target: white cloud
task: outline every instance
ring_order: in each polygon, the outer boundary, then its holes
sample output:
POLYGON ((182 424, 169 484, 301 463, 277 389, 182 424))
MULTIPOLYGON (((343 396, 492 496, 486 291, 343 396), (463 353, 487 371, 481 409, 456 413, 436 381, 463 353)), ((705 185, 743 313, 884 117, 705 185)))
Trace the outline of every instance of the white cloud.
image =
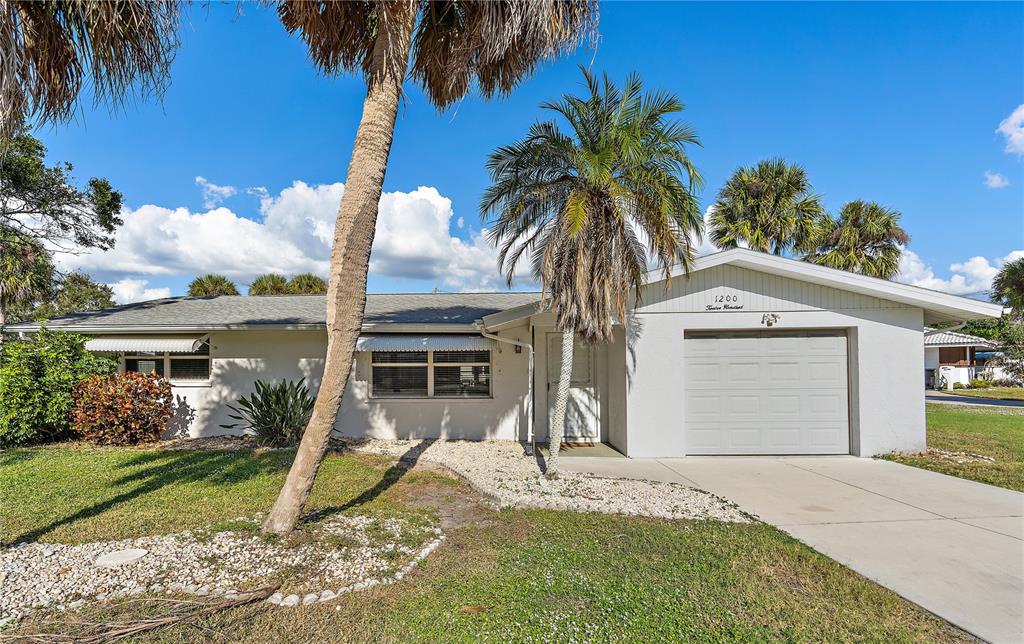
POLYGON ((224 200, 233 196, 237 193, 237 189, 233 186, 225 185, 220 185, 210 182, 201 176, 195 176, 195 184, 201 188, 203 196, 203 204, 206 209, 214 208, 224 201, 224 200))
POLYGON ((986 170, 984 174, 985 178, 984 182, 987 187, 993 189, 999 189, 1007 187, 1009 183, 1008 179, 1002 174, 986 170))
POLYGON ((1006 138, 1005 152, 1024 155, 1024 104, 1021 104, 1005 119, 1000 123, 996 131, 1001 134, 1006 138))
POLYGON ((463 229, 465 224, 465 222, 464 217, 459 216, 457 220, 456 224, 459 229, 463 229))
MULTIPOLYGON (((345 188, 341 183, 314 185, 297 181, 277 194, 261 193, 258 220, 242 217, 224 206, 194 213, 186 209, 147 205, 121 213, 124 223, 117 231, 115 247, 111 251, 59 256, 64 270, 78 269, 108 276, 111 281, 139 280, 147 275, 188 276, 215 271, 243 283, 260 273, 275 272, 290 275, 306 271, 327 276, 335 218, 345 188)), ((453 212, 451 201, 432 187, 419 187, 415 191, 383 193, 370 266, 372 275, 426 280, 444 288, 459 290, 499 289, 505 286, 496 266, 497 252, 480 231, 467 240, 451 235, 453 212)), ((125 299, 145 287, 145 283, 125 288, 125 299)), ((525 262, 517 274, 526 277, 525 262)))
POLYGON ((107 284, 112 290, 114 300, 119 304, 124 304, 136 302, 170 297, 171 293, 169 288, 146 288, 148 285, 148 281, 143 279, 124 278, 116 282, 107 284))
POLYGON ((948 267, 951 274, 948 279, 937 277, 932 267, 924 262, 915 252, 905 249, 900 261, 900 271, 896 280, 908 284, 959 295, 966 295, 990 290, 993 279, 1004 263, 1024 257, 1024 249, 1011 251, 1007 256, 991 260, 977 255, 962 262, 953 263, 948 267))

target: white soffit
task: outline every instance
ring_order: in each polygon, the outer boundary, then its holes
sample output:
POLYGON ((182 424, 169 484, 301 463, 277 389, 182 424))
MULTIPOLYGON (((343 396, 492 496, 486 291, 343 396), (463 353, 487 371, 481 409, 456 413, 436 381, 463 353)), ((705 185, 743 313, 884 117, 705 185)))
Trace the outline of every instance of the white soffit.
POLYGON ((415 352, 422 351, 462 351, 491 350, 494 346, 494 341, 477 335, 388 335, 363 335, 358 338, 355 350, 360 352, 377 351, 415 352))
POLYGON ((139 336, 106 336, 88 340, 85 345, 86 350, 97 352, 114 352, 118 353, 155 352, 193 353, 199 350, 204 342, 203 337, 183 337, 179 336, 167 337, 139 336))

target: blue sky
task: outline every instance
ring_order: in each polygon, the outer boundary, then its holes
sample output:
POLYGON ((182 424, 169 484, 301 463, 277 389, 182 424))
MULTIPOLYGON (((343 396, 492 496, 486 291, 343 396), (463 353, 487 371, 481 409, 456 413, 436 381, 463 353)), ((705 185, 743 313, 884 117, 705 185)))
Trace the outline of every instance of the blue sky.
MULTIPOLYGON (((508 98, 485 101, 473 95, 441 114, 410 83, 398 119, 382 212, 370 283, 372 291, 498 288, 493 254, 481 237, 477 203, 488 182, 483 163, 490 150, 521 137, 533 121, 545 117, 537 104, 580 87, 580 63, 621 81, 631 70, 640 73, 648 87, 674 91, 687 106, 681 118, 696 129, 704 146, 690 151, 706 182, 700 199, 706 207, 734 168, 776 155, 801 164, 831 210, 854 198, 873 199, 900 211, 912 241, 902 280, 958 293, 980 289, 1010 253, 1024 249, 1024 134, 1011 115, 1024 101, 1024 3, 865 4, 608 3, 602 6, 599 44, 541 68, 508 98)), ((138 103, 116 113, 84 107, 77 122, 39 132, 54 160, 72 160, 78 177, 105 176, 125 195, 127 223, 114 252, 64 260, 118 285, 121 300, 181 292, 194 273, 210 270, 227 273, 242 283, 263 270, 322 270, 334 211, 344 177, 364 93, 360 77, 324 78, 313 68, 299 39, 287 35, 269 9, 231 3, 194 8, 188 17, 165 101, 138 103)))

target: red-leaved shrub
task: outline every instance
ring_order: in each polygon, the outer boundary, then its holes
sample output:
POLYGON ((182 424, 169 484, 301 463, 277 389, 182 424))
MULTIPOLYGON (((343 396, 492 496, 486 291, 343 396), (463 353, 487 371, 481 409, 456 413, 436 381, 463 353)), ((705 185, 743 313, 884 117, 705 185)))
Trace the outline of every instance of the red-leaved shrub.
POLYGON ((97 445, 132 445, 158 440, 167 423, 173 416, 172 396, 170 382, 156 375, 127 372, 104 376, 94 375, 78 383, 74 392, 73 429, 84 438, 97 445))

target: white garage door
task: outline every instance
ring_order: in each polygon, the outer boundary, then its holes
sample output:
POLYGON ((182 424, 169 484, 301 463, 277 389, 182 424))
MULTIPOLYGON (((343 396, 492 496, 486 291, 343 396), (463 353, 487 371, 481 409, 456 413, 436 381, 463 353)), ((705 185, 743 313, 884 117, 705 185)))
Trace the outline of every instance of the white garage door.
POLYGON ((686 453, 694 454, 849 454, 847 342, 844 332, 818 332, 694 333, 685 335, 685 413, 686 453))

